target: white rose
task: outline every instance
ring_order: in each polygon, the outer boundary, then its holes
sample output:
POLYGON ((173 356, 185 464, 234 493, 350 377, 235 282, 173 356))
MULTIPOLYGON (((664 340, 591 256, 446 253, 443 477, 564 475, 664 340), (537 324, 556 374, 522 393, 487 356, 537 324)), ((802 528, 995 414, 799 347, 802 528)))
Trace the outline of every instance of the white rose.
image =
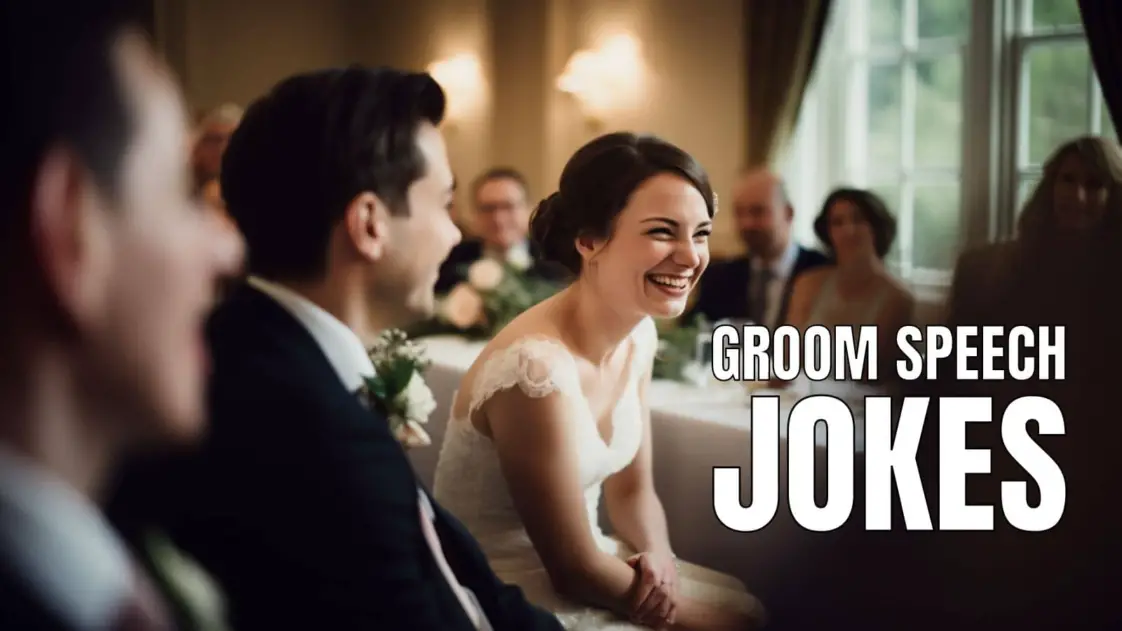
POLYGON ((508 253, 507 262, 513 267, 521 271, 524 271, 530 268, 533 262, 528 252, 523 248, 514 248, 508 253))
POLYGON ((406 448, 412 448, 425 447, 432 444, 431 438, 423 428, 414 421, 407 421, 398 425, 395 431, 395 438, 406 448))
POLYGON ((454 288, 443 300, 441 306, 441 317, 457 328, 463 330, 482 323, 484 316, 484 304, 481 296, 467 284, 461 283, 454 288))
POLYGON ((481 259, 472 264, 469 268, 467 274, 468 283, 477 290, 484 292, 494 290, 502 280, 504 274, 501 264, 491 259, 481 259))
POLYGON ((396 409, 404 411, 404 416, 407 421, 413 421, 425 424, 436 407, 436 402, 433 394, 419 373, 414 372, 405 389, 396 396, 394 402, 396 409))

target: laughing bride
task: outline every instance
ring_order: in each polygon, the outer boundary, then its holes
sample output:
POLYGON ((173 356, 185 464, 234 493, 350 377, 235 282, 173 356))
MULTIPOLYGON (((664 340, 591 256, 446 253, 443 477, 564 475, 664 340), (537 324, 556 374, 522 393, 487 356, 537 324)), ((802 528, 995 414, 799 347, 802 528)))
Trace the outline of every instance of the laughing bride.
POLYGON ((736 579, 676 560, 669 541, 665 514, 654 489, 648 392, 658 337, 652 317, 673 318, 683 313, 689 293, 709 261, 708 239, 716 207, 708 177, 692 157, 660 139, 616 132, 596 139, 581 148, 564 168, 559 191, 540 203, 530 229, 544 256, 568 267, 578 278, 565 290, 521 315, 493 338, 465 376, 455 400, 436 474, 435 495, 474 534, 501 580, 520 586, 530 600, 555 612, 565 628, 576 631, 675 629, 693 631, 753 629, 762 623, 763 609, 736 579), (597 525, 601 491, 617 539, 606 536, 597 525))

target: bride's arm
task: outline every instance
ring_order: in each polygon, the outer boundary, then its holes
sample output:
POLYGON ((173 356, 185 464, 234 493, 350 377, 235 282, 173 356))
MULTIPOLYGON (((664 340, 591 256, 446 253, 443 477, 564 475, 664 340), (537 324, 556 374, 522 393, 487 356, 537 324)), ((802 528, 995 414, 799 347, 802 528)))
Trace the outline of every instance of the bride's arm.
MULTIPOLYGON (((638 454, 631 464, 604 482, 605 501, 615 533, 638 552, 673 555, 670 546, 665 512, 654 488, 651 427, 648 392, 652 376, 649 370, 641 382, 639 394, 642 406, 643 434, 638 454)), ((721 610, 696 599, 682 598, 675 602, 675 623, 666 628, 676 631, 693 631, 715 629, 750 629, 748 619, 735 612, 721 610)))
POLYGON ((605 503, 615 533, 636 551, 658 553, 674 556, 670 545, 665 511, 654 488, 651 437, 651 424, 648 400, 648 391, 652 374, 648 371, 640 383, 639 394, 642 410, 642 438, 637 455, 629 465, 605 481, 604 485, 605 503))
POLYGON ((484 407, 492 437, 511 496, 529 536, 557 592, 579 601, 612 610, 626 617, 632 612, 632 599, 638 587, 636 571, 624 561, 600 550, 592 536, 578 466, 578 447, 573 438, 571 423, 573 414, 565 396, 558 391, 543 397, 530 397, 517 388, 495 394, 484 407))

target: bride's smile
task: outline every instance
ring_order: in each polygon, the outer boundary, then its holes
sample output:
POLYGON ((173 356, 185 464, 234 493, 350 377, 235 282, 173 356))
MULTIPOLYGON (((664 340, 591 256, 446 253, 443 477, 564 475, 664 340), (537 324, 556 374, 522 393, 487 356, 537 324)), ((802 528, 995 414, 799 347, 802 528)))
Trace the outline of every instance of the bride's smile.
POLYGON ((676 173, 664 172, 650 177, 636 188, 617 217, 609 237, 595 240, 582 252, 587 262, 596 271, 580 281, 594 283, 598 294, 609 297, 616 309, 637 315, 670 318, 679 316, 686 308, 689 295, 709 263, 708 239, 712 229, 710 210, 704 196, 690 180, 676 173), (625 287, 637 287, 633 292, 624 291, 625 287))
POLYGON ((553 611, 568 631, 639 631, 655 628, 707 631, 750 628, 762 618, 762 606, 738 582, 676 561, 653 478, 648 389, 659 341, 654 318, 673 318, 684 312, 689 295, 709 263, 708 241, 716 202, 705 171, 690 155, 657 138, 620 133, 599 137, 577 152, 565 167, 558 191, 542 202, 531 220, 531 231, 544 256, 565 266, 577 278, 568 288, 517 316, 486 345, 460 384, 437 467, 434 491, 439 501, 463 521, 503 580, 519 586, 530 600, 553 611), (601 503, 612 525, 613 537, 601 529, 601 503))

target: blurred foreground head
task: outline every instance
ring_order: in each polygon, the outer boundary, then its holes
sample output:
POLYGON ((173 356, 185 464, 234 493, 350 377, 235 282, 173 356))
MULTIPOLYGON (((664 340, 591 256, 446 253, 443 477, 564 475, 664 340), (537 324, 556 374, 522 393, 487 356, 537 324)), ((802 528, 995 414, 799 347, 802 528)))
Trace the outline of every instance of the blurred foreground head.
POLYGON ((68 423, 84 426, 81 435, 112 436, 115 442, 196 434, 202 426, 206 358, 203 340, 203 320, 212 304, 216 278, 239 264, 241 242, 190 198, 186 155, 187 120, 179 89, 134 22, 129 2, 6 2, 0 10, 0 90, 3 167, 0 171, 0 287, 5 307, 0 313, 0 402, 8 413, 0 423, 28 423, 22 439, 34 443, 34 434, 57 436, 58 431, 32 425, 68 423))

